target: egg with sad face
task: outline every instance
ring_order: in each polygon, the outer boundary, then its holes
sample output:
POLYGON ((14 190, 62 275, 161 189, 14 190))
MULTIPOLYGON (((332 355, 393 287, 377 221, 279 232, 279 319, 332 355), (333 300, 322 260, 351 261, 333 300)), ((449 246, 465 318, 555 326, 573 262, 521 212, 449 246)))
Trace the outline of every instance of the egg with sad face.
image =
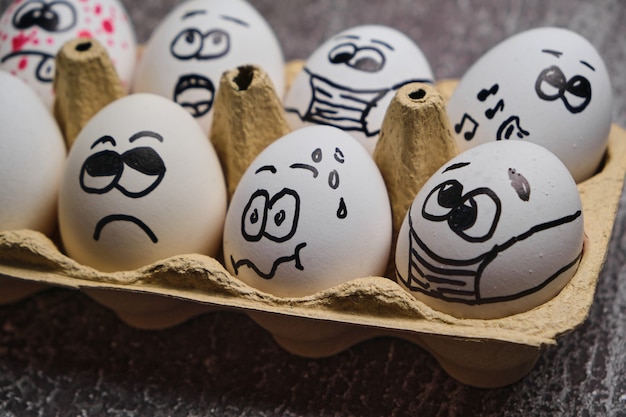
POLYGON ((224 179, 215 151, 201 129, 189 114, 177 104, 156 95, 135 94, 113 102, 98 113, 81 131, 70 151, 59 196, 59 213, 60 229, 64 246, 70 256, 82 263, 104 271, 129 270, 178 254, 189 253, 216 254, 219 250, 226 207, 226 195, 224 179))

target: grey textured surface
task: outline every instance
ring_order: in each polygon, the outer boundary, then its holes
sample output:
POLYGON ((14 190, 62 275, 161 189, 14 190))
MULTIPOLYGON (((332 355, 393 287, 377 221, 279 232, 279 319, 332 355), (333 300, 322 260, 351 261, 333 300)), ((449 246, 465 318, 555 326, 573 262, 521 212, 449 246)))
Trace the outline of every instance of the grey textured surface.
MULTIPOLYGON (((275 344, 271 336, 244 315, 225 312, 207 314, 165 331, 140 331, 123 324, 110 311, 77 292, 53 289, 0 309, 0 416, 411 416, 626 416, 626 236, 626 199, 623 195, 605 269, 600 276, 595 301, 587 321, 576 331, 560 339, 558 345, 547 349, 531 373, 522 381, 503 389, 483 390, 467 387, 448 377, 425 351, 405 341, 385 338, 367 341, 334 356, 316 360, 291 356, 275 344)), ((623 0, 581 1, 436 1, 304 1, 252 0, 276 30, 288 59, 304 58, 322 41, 339 30, 361 23, 383 23, 401 29, 418 42, 429 59, 437 78, 459 77, 486 50, 508 36, 535 26, 556 25, 574 29, 592 42, 604 57, 612 77, 615 97, 614 122, 626 127, 626 4, 623 0)), ((141 41, 145 41, 153 28, 175 2, 151 0, 141 2, 125 0, 141 41)), ((8 1, 0 0, 0 11, 7 7, 8 1)))

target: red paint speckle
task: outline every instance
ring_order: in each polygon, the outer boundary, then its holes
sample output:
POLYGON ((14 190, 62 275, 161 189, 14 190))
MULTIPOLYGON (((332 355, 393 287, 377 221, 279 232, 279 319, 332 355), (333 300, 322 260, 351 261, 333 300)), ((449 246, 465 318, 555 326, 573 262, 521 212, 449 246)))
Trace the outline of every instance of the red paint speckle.
POLYGON ((49 45, 55 44, 54 43, 54 39, 53 37, 49 37, 46 39, 46 43, 49 45))
POLYGON ((102 6, 99 4, 95 6, 94 11, 95 14, 98 15, 102 12, 102 6))
POLYGON ((87 30, 82 30, 76 35, 80 38, 91 38, 93 37, 91 33, 87 30))
POLYGON ((26 69, 27 65, 28 65, 28 61, 27 57, 22 57, 24 58, 21 58, 18 64, 18 68, 19 70, 23 70, 26 69))
POLYGON ((113 47, 114 45, 114 40, 112 38, 108 38, 106 42, 109 47, 113 47))
POLYGON ((114 32, 114 28, 112 20, 108 19, 102 21, 102 27, 106 33, 112 33, 114 32))
POLYGON ((33 40, 35 36, 35 32, 31 32, 31 34, 27 35, 22 32, 19 33, 19 34, 12 38, 12 49, 13 51, 17 51, 21 50, 24 46, 24 45, 33 40))

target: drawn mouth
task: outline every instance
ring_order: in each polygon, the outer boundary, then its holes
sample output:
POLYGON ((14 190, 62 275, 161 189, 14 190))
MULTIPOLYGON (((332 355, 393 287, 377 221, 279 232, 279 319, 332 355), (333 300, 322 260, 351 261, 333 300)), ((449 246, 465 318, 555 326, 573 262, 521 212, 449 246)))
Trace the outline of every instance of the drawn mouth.
POLYGON ((266 273, 262 271, 249 259, 242 259, 236 262, 233 257, 230 257, 231 263, 235 272, 235 275, 238 275, 239 267, 246 266, 253 270, 258 275, 263 278, 268 280, 273 278, 279 265, 293 261, 295 262, 295 267, 299 270, 303 270, 303 265, 301 264, 299 251, 307 245, 304 242, 297 245, 292 255, 281 257, 275 260, 270 271, 266 273))
POLYGON ((97 242, 99 239, 103 228, 110 223, 118 221, 125 221, 133 223, 143 230, 153 243, 157 243, 158 239, 154 232, 143 222, 139 219, 133 216, 120 214, 115 214, 103 217, 97 224, 95 228, 93 237, 97 242))
POLYGON ((32 56, 40 59, 34 71, 35 76, 41 83, 50 83, 53 81, 55 70, 55 56, 41 51, 32 51, 22 50, 20 51, 14 52, 4 56, 0 59, 0 63, 3 63, 14 58, 24 58, 28 56, 32 56))
POLYGON ((174 101, 185 108, 195 119, 206 114, 211 110, 215 94, 215 86, 209 78, 196 74, 188 74, 180 77, 174 91, 174 101))

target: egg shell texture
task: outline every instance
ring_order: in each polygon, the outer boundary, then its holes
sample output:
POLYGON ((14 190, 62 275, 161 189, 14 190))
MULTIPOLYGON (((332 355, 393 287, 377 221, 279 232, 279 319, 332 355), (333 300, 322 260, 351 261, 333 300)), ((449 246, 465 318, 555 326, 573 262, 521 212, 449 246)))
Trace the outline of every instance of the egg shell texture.
POLYGON ((544 27, 523 32, 503 41, 480 58, 463 76, 447 105, 447 111, 461 151, 485 142, 518 139, 527 140, 544 146, 560 158, 570 171, 577 183, 595 174, 606 149, 612 114, 612 90, 608 72, 602 59, 594 47, 584 38, 570 30, 552 27, 544 27))
POLYGON ((214 149, 198 125, 184 109, 167 99, 151 94, 134 94, 113 102, 98 113, 81 131, 70 151, 60 194, 60 226, 63 242, 69 255, 81 263, 106 271, 133 269, 170 256, 187 253, 200 253, 214 256, 219 252, 226 209, 226 192, 224 178, 214 149))
POLYGON ((50 110, 52 108, 54 97, 52 80, 55 74, 55 56, 64 43, 76 38, 95 38, 105 47, 125 87, 129 88, 136 61, 136 40, 133 26, 122 3, 117 0, 62 0, 58 1, 40 0, 14 0, 0 18, 0 69, 15 74, 33 87, 50 110))
POLYGON ((373 153, 386 110, 397 89, 408 82, 432 82, 434 77, 428 62, 420 48, 408 36, 393 28, 380 25, 364 25, 351 28, 335 35, 318 47, 307 60, 304 67, 296 77, 285 98, 285 106, 289 123, 295 129, 303 126, 317 124, 334 126, 346 131, 358 139, 369 152, 373 153))
POLYGON ((250 4, 243 0, 190 0, 179 5, 170 12, 154 31, 147 43, 133 83, 133 91, 154 93, 168 98, 182 105, 193 115, 207 133, 211 128, 213 102, 223 73, 242 65, 258 65, 267 72, 280 98, 284 92, 284 60, 281 47, 276 36, 267 22, 250 4))
POLYGON ((0 146, 0 230, 12 230, 26 228, 40 231, 48 235, 52 233, 56 225, 57 196, 66 156, 65 144, 58 125, 48 110, 31 87, 18 78, 4 71, 0 71, 0 146))
POLYGON ((391 240, 391 218, 390 205, 382 177, 370 156, 355 139, 339 129, 328 126, 313 126, 294 131, 279 139, 262 151, 244 174, 233 196, 226 219, 224 235, 224 252, 226 267, 236 277, 256 288, 278 296, 293 297, 309 295, 351 279, 383 273, 388 259, 391 240))
POLYGON ((438 310, 463 318, 496 318, 528 310, 547 301, 557 294, 575 273, 582 251, 584 233, 581 200, 574 181, 566 168, 557 157, 539 145, 523 141, 508 141, 483 144, 462 153, 446 164, 429 179, 417 195, 400 229, 395 257, 398 282, 418 299, 438 310))

